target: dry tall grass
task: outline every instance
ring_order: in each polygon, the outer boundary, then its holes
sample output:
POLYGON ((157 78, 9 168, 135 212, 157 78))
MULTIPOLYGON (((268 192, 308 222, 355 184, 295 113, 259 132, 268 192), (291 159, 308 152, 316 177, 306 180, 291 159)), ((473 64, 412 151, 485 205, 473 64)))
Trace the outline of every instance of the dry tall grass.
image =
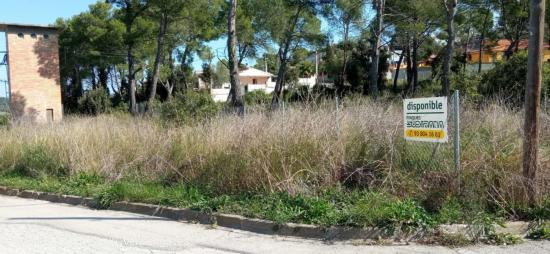
MULTIPOLYGON (((95 118, 68 118, 61 124, 36 126, 21 125, 0 131, 0 170, 9 171, 23 168, 29 172, 39 173, 48 170, 66 169, 71 173, 80 171, 95 172, 114 180, 126 177, 169 182, 182 181, 209 187, 218 192, 263 191, 286 191, 292 193, 311 193, 327 187, 344 186, 386 191, 401 196, 411 196, 437 205, 450 196, 462 196, 485 203, 490 200, 492 205, 505 206, 524 200, 521 179, 522 114, 497 105, 488 106, 480 110, 465 106, 462 117, 463 159, 460 177, 452 169, 452 144, 441 145, 434 149, 434 145, 404 142, 402 136, 402 110, 399 104, 364 101, 346 101, 344 107, 337 113, 332 105, 296 106, 271 114, 260 112, 252 113, 243 118, 231 116, 221 116, 199 125, 182 127, 165 127, 150 119, 136 119, 125 116, 102 116, 95 118)), ((541 171, 538 176, 538 189, 542 195, 548 195, 550 188, 550 115, 544 114, 542 122, 541 171)))

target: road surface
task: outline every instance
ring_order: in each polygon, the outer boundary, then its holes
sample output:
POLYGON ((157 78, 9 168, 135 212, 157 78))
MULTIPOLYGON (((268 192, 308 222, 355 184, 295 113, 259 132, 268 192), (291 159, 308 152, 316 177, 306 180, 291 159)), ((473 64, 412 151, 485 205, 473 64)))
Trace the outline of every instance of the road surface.
POLYGON ((282 253, 286 254, 295 253, 441 253, 465 254, 484 253, 504 254, 509 253, 550 253, 550 242, 529 242, 512 247, 478 246, 456 249, 434 246, 409 245, 395 246, 372 246, 338 242, 332 243, 294 238, 270 236, 210 226, 176 222, 159 218, 114 211, 99 211, 86 208, 53 203, 42 201, 0 196, 0 253, 161 253, 282 253))

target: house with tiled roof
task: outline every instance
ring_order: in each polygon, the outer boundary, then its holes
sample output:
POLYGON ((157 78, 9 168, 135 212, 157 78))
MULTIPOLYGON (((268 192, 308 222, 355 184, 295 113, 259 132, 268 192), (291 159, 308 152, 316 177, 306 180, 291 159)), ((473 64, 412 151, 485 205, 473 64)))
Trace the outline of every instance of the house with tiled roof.
MULTIPOLYGON (((480 52, 479 42, 472 44, 467 50, 467 60, 469 64, 474 64, 479 63, 481 55, 481 64, 490 64, 506 59, 506 53, 510 47, 512 43, 510 40, 505 39, 501 39, 497 41, 487 41, 482 44, 484 44, 480 52)), ((528 46, 528 40, 520 40, 517 44, 512 47, 515 52, 516 46, 518 51, 527 50, 528 46)), ((544 61, 550 61, 550 45, 547 41, 544 44, 544 49, 543 53, 544 61)))

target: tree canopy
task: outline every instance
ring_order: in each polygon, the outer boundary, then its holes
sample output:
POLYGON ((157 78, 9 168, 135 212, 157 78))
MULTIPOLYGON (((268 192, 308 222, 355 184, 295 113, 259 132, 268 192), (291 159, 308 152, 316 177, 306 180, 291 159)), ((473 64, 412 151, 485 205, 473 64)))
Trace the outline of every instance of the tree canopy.
MULTIPOLYGON (((501 38, 510 42, 505 54, 505 60, 522 50, 521 43, 528 36, 527 25, 529 13, 528 0, 368 0, 346 0, 324 1, 300 0, 239 0, 236 6, 236 58, 238 67, 242 69, 249 63, 262 70, 266 69, 276 77, 275 91, 272 95, 272 106, 276 107, 281 99, 283 90, 298 83, 298 79, 316 77, 318 85, 325 84, 325 90, 343 94, 359 92, 370 94, 391 92, 410 97, 423 87, 422 67, 431 66, 431 83, 443 82, 441 93, 447 93, 457 85, 453 84, 454 76, 471 70, 482 71, 482 61, 472 64, 472 51, 478 50, 479 58, 501 38), (393 81, 388 80, 388 72, 392 72, 393 81)), ((62 30, 59 38, 62 82, 65 107, 68 112, 79 112, 78 101, 90 91, 100 89, 110 98, 112 107, 127 107, 135 114, 156 101, 168 101, 176 93, 184 93, 191 88, 198 88, 198 79, 206 79, 207 88, 220 87, 229 80, 228 49, 213 48, 209 42, 227 39, 230 0, 107 0, 90 5, 89 9, 68 19, 58 19, 55 24, 62 30)))

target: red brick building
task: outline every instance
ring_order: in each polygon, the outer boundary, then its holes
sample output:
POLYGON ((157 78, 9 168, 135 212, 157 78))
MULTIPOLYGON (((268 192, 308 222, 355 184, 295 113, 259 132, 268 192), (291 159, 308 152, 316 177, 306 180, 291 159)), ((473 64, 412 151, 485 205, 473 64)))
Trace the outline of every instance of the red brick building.
POLYGON ((63 115, 61 93, 60 78, 58 33, 56 29, 52 27, 16 24, 0 24, 0 30, 6 34, 9 93, 10 97, 10 110, 14 119, 41 123, 58 121, 62 119, 63 115))

